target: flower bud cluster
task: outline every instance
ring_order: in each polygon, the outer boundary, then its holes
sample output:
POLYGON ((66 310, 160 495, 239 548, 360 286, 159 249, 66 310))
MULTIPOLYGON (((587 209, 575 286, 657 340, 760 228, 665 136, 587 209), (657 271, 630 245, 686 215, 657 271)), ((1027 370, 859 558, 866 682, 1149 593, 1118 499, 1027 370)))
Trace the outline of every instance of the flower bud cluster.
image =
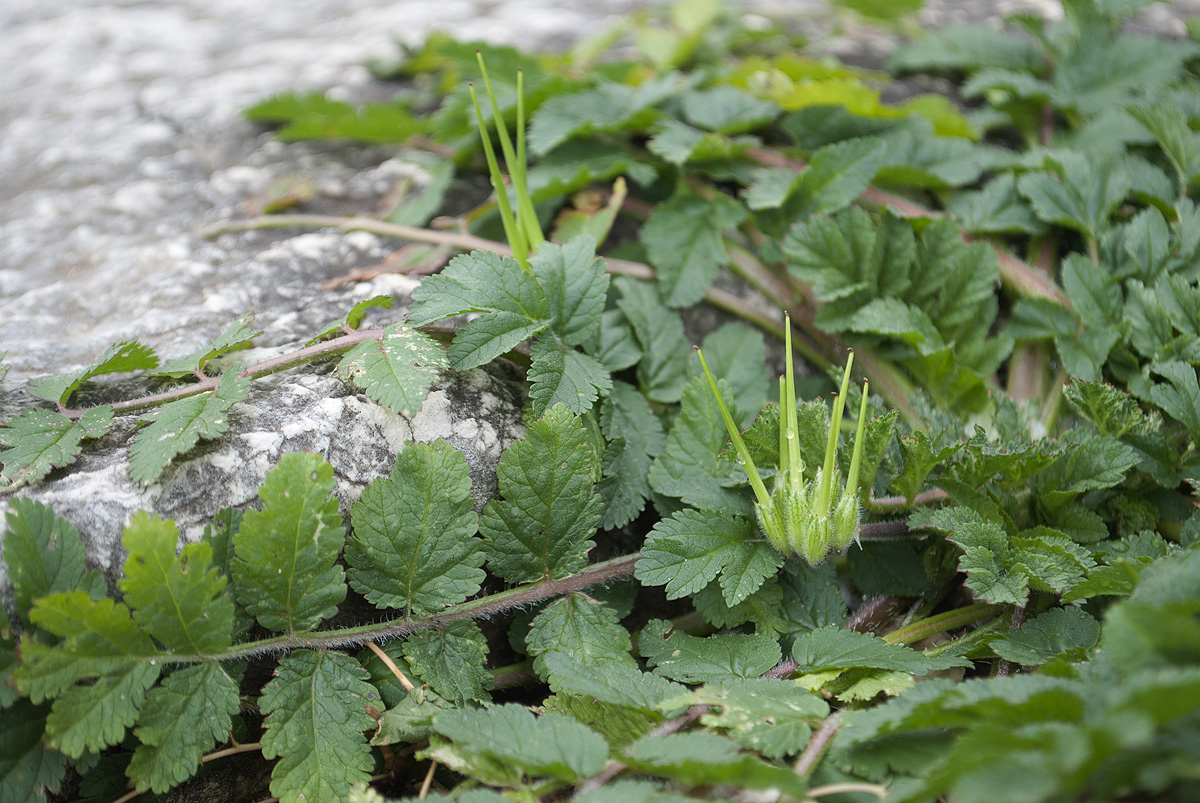
POLYGON ((846 365, 839 393, 834 401, 824 461, 811 483, 806 481, 800 452, 789 320, 786 326, 786 376, 780 378, 779 462, 774 478, 774 488, 769 493, 720 394, 701 352, 701 362, 731 437, 756 495, 755 509, 759 525, 769 542, 784 555, 800 555, 811 565, 818 565, 833 551, 840 552, 856 541, 860 527, 858 481, 866 414, 867 384, 864 385, 849 473, 844 484, 836 464, 839 434, 853 361, 852 352, 846 365))

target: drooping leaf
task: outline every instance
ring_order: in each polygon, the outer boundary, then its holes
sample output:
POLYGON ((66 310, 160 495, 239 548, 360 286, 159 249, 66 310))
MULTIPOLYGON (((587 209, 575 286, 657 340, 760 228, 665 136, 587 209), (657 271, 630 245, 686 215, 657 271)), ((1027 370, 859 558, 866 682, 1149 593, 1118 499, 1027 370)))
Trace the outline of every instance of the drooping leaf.
POLYGON ((28 392, 35 397, 59 404, 66 404, 76 389, 85 382, 98 376, 151 369, 158 365, 159 359, 152 349, 136 341, 126 341, 108 347, 91 365, 78 371, 36 380, 29 385, 28 392))
POLYGON ((777 664, 781 656, 780 647, 774 639, 761 635, 723 634, 700 638, 675 630, 670 622, 655 619, 645 625, 639 637, 638 648, 656 674, 685 682, 704 682, 735 678, 759 677, 777 664))
POLYGON ((367 781, 373 762, 364 732, 376 724, 363 708, 378 698, 375 689, 365 682, 366 674, 353 658, 337 652, 297 650, 281 661, 273 679, 264 687, 259 706, 266 718, 262 741, 264 758, 279 758, 272 772, 270 791, 284 803, 344 800, 353 784, 367 781))
POLYGON ((602 504, 590 476, 594 459, 579 418, 558 405, 529 427, 525 440, 513 444, 504 452, 497 472, 501 499, 488 502, 480 521, 480 530, 485 539, 489 569, 510 582, 524 582, 563 576, 584 568, 587 551, 594 545, 590 539, 603 517, 602 504))
POLYGON ((179 534, 172 520, 164 520, 142 511, 134 515, 122 533, 122 543, 128 554, 120 587, 136 621, 169 650, 179 654, 201 655, 218 653, 228 648, 232 642, 233 604, 223 593, 227 581, 212 565, 212 546, 204 542, 185 545, 177 556, 179 534))
POLYGON ((387 328, 380 339, 369 338, 359 343, 344 356, 338 366, 338 372, 366 392, 369 397, 405 417, 415 415, 420 409, 432 384, 447 365, 447 357, 436 341, 419 331, 401 324, 395 324, 387 328))
POLYGON ((309 630, 334 614, 347 592, 342 568, 335 564, 345 536, 337 501, 329 496, 334 487, 333 468, 314 453, 289 453, 280 458, 279 464, 268 472, 259 493, 263 510, 248 510, 234 539, 235 556, 232 568, 238 601, 266 628, 284 632, 309 630))
POLYGON ((6 483, 14 486, 39 482, 54 469, 71 465, 80 453, 82 439, 101 437, 110 430, 114 413, 109 405, 89 409, 80 419, 73 420, 55 411, 40 409, 26 410, 8 421, 0 431, 0 443, 8 447, 0 452, 0 461, 5 465, 0 475, 6 483))
POLYGON ((547 714, 536 718, 523 705, 503 704, 480 710, 459 709, 437 716, 434 725, 436 731, 467 750, 513 764, 530 775, 554 778, 569 782, 596 774, 603 768, 608 756, 608 747, 601 736, 578 722, 558 714, 547 714))
POLYGON ((156 481, 166 467, 174 458, 187 452, 201 439, 209 440, 221 436, 229 427, 228 409, 248 395, 251 381, 249 377, 240 376, 237 368, 230 368, 222 375, 216 388, 211 392, 176 400, 159 408, 149 420, 150 424, 139 432, 130 449, 129 473, 132 478, 143 485, 148 485, 156 481))
POLYGON ((350 585, 375 605, 401 609, 408 615, 431 615, 476 593, 484 579, 482 542, 474 537, 479 524, 472 508, 470 471, 462 455, 440 439, 430 444, 412 443, 397 456, 396 466, 390 476, 372 481, 352 508, 353 533, 346 544, 345 557, 350 585))
POLYGON ((202 755, 214 746, 228 738, 233 715, 239 711, 238 685, 216 661, 182 668, 166 677, 162 683, 148 692, 135 729, 139 742, 126 772, 138 789, 149 789, 160 795, 194 775, 200 765, 202 755))
POLYGON ((405 640, 403 647, 404 657, 415 675, 421 682, 429 686, 443 699, 456 706, 461 706, 471 702, 487 703, 494 679, 485 667, 488 650, 486 639, 477 624, 469 620, 458 620, 441 629, 416 633, 405 640))

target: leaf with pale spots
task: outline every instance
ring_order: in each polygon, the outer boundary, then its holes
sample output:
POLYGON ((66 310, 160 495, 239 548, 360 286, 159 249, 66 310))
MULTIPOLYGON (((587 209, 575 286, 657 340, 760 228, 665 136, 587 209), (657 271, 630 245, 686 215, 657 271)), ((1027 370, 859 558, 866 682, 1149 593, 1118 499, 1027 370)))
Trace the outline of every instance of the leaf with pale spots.
POLYGON ((344 356, 338 367, 339 373, 364 390, 369 397, 398 413, 407 416, 415 415, 420 409, 440 371, 447 366, 446 354, 433 339, 421 332, 403 324, 396 324, 387 328, 381 339, 370 338, 360 343, 344 356))
POLYGON ((139 432, 130 450, 130 475, 138 483, 148 485, 158 480, 163 471, 172 460, 192 449, 198 441, 217 438, 227 430, 229 425, 228 409, 248 395, 251 379, 241 376, 238 368, 231 368, 224 373, 214 391, 173 401, 160 408, 149 421, 149 425, 139 432))

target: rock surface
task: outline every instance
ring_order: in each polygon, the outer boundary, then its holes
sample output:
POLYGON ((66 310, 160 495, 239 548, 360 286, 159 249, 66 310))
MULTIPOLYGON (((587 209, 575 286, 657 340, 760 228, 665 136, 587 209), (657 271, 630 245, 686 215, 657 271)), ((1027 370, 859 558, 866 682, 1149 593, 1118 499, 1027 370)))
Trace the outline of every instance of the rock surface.
MULTIPOLYGON (((395 40, 415 45, 434 30, 539 48, 558 48, 647 3, 643 0, 595 0, 585 7, 540 0, 465 0, 381 2, 370 0, 300 0, 283 7, 229 0, 152 3, 7 0, 0 9, 0 176, 0 345, 13 369, 0 385, 0 421, 35 403, 22 389, 31 379, 84 366, 112 342, 137 337, 168 358, 199 348, 245 312, 255 312, 261 349, 293 349, 361 298, 394 293, 401 302, 379 322, 397 320, 414 282, 396 275, 322 291, 321 282, 382 261, 396 245, 366 233, 262 232, 205 239, 197 234, 205 225, 245 214, 244 202, 282 174, 302 173, 314 180, 322 198, 344 212, 371 211, 402 177, 420 185, 426 175, 398 149, 281 144, 240 118, 240 109, 275 92, 314 89, 353 99, 373 91, 365 60, 395 57, 395 40)), ((344 508, 371 478, 386 472, 405 440, 446 436, 469 456, 480 498, 490 492, 499 451, 520 434, 521 391, 503 376, 481 372, 446 380, 412 421, 381 409, 318 367, 259 381, 248 403, 235 408, 229 435, 202 448, 146 490, 131 483, 125 470, 129 420, 66 475, 24 493, 50 503, 84 532, 92 560, 116 572, 120 565, 119 528, 141 506, 178 519, 189 539, 198 535, 206 517, 227 504, 249 505, 264 471, 285 451, 311 448, 335 463, 344 508)), ((896 39, 832 15, 820 0, 760 0, 742 4, 742 10, 804 23, 817 46, 839 55, 878 58, 896 39)), ((991 20, 1020 9, 1060 15, 1053 0, 928 0, 920 24, 991 20)), ((1200 0, 1182 0, 1146 15, 1148 29, 1178 36, 1182 17, 1200 10, 1200 0)))

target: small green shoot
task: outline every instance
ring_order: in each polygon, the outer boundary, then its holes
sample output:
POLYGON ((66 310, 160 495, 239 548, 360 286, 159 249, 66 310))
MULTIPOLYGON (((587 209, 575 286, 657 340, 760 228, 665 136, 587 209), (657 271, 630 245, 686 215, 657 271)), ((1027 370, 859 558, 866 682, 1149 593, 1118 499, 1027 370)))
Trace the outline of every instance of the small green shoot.
POLYGON ((853 454, 846 484, 841 483, 836 464, 840 428, 853 360, 853 351, 847 361, 840 389, 834 401, 824 461, 812 484, 806 483, 799 443, 796 399, 792 360, 790 316, 786 316, 785 328, 786 375, 780 377, 780 402, 779 461, 772 494, 768 492, 732 417, 723 400, 702 353, 700 357, 704 371, 738 455, 738 462, 744 466, 756 498, 755 509, 760 527, 772 545, 784 555, 798 554, 814 567, 825 560, 830 552, 844 550, 858 535, 860 528, 860 510, 857 489, 866 413, 867 384, 864 383, 853 454))
POLYGON ((501 149, 516 196, 515 214, 508 196, 504 181, 473 85, 468 84, 475 110, 491 181, 497 195, 497 201, 507 241, 516 259, 525 271, 531 271, 528 258, 545 239, 528 191, 526 177, 525 116, 523 90, 523 72, 517 71, 517 112, 515 149, 504 122, 501 110, 491 85, 482 55, 477 51, 476 55, 495 122, 501 149))

